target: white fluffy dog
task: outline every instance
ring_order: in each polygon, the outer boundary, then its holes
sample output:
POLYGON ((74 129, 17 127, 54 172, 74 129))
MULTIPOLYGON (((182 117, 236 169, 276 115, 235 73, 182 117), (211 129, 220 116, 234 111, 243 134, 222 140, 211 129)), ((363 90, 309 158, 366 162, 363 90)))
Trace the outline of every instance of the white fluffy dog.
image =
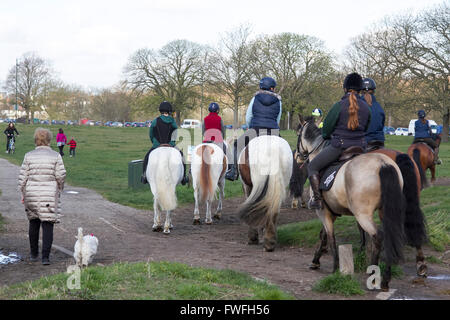
POLYGON ((83 230, 80 226, 78 229, 78 235, 77 240, 74 247, 74 257, 78 266, 82 267, 83 266, 88 266, 92 261, 97 251, 98 244, 98 240, 93 234, 87 235, 83 237, 83 230))

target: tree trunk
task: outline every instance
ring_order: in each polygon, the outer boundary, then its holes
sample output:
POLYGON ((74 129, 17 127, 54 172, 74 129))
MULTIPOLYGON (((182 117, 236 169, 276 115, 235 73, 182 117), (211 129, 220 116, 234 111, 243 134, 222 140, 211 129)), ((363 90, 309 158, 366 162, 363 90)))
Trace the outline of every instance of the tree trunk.
POLYGON ((450 109, 448 106, 447 109, 444 115, 443 116, 443 122, 442 137, 442 141, 444 142, 448 142, 449 138, 449 127, 450 109))
POLYGON ((176 122, 178 127, 180 127, 181 123, 181 113, 182 112, 178 111, 176 113, 176 122))
POLYGON ((239 124, 239 110, 238 101, 236 98, 235 102, 233 112, 234 110, 234 119, 233 128, 236 129, 238 128, 239 124))

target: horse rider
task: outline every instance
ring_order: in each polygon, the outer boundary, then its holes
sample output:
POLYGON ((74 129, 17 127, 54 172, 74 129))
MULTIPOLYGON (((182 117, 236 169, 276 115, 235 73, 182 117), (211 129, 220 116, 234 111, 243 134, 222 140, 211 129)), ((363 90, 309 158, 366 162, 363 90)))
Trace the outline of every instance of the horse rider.
POLYGON ((312 116, 314 116, 316 120, 315 121, 316 124, 319 129, 322 129, 323 127, 323 113, 321 109, 319 108, 315 108, 312 112, 312 116))
POLYGON ((350 147, 357 146, 364 149, 366 145, 365 134, 369 126, 371 115, 370 108, 364 100, 358 94, 362 86, 362 77, 356 73, 352 73, 347 75, 344 81, 343 86, 345 94, 339 102, 335 103, 325 118, 322 133, 323 139, 331 139, 331 143, 322 150, 315 158, 311 160, 308 166, 308 175, 313 193, 313 196, 309 203, 309 209, 322 209, 322 199, 319 187, 320 180, 319 171, 338 159, 344 150, 350 147))
POLYGON ((234 161, 231 167, 226 174, 226 179, 233 181, 238 178, 238 158, 238 151, 241 151, 248 143, 248 141, 257 136, 266 134, 270 135, 274 133, 279 135, 279 123, 281 118, 282 110, 281 96, 274 92, 276 85, 276 81, 270 77, 264 77, 259 84, 260 90, 257 91, 251 100, 246 113, 246 123, 249 130, 235 141, 233 151, 234 161))
POLYGON ((368 104, 371 109, 371 120, 365 137, 367 144, 367 150, 370 151, 382 148, 384 148, 385 137, 383 129, 385 124, 385 113, 383 109, 376 99, 374 94, 376 88, 376 84, 374 80, 370 78, 363 78, 362 99, 368 104))
MULTIPOLYGON (((208 108, 209 114, 204 118, 203 123, 202 129, 204 138, 203 143, 214 143, 222 147, 224 153, 228 158, 226 144, 224 143, 225 131, 225 127, 222 119, 218 114, 220 109, 219 104, 215 102, 211 102, 208 108)), ((228 161, 228 170, 232 169, 231 168, 231 161, 228 161)))
POLYGON ((415 123, 415 138, 412 144, 419 142, 425 142, 431 147, 434 152, 434 164, 441 164, 441 161, 438 156, 439 151, 439 147, 435 141, 436 135, 432 134, 429 124, 428 120, 425 119, 426 115, 425 110, 418 110, 418 119, 415 123))
POLYGON ((19 135, 19 133, 15 127, 13 122, 9 122, 7 127, 4 131, 4 135, 5 134, 7 138, 6 147, 6 153, 8 153, 10 140, 15 138, 14 132, 18 134, 16 135, 19 135))
MULTIPOLYGON (((164 101, 160 104, 159 109, 161 115, 152 121, 149 131, 149 137, 153 144, 151 149, 149 150, 144 159, 143 168, 143 173, 141 178, 142 184, 147 184, 146 171, 148 163, 148 159, 151 152, 155 149, 161 145, 169 145, 175 148, 175 135, 172 134, 178 128, 176 124, 175 119, 171 115, 172 111, 172 106, 168 101, 164 101)), ((183 154, 181 150, 179 150, 182 157, 183 165, 183 178, 181 182, 182 185, 186 185, 190 179, 186 176, 186 163, 185 165, 183 154)))

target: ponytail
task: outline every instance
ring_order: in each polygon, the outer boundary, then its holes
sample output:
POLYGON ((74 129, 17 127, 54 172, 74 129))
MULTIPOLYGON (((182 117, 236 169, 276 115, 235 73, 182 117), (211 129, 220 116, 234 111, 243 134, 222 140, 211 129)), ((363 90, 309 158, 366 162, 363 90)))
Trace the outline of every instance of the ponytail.
POLYGON ((372 106, 372 95, 368 92, 366 91, 364 94, 364 98, 368 105, 371 106, 372 106))
POLYGON ((352 130, 353 132, 359 126, 358 113, 359 107, 357 103, 357 99, 354 91, 352 90, 348 92, 350 93, 349 98, 350 105, 349 106, 349 117, 347 125, 348 129, 352 130))

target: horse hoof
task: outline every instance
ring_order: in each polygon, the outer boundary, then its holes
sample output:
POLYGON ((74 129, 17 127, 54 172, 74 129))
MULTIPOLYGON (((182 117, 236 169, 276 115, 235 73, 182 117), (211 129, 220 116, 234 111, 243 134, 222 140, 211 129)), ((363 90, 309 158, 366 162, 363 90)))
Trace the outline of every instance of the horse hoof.
POLYGON ((319 264, 313 263, 309 266, 309 269, 313 270, 317 270, 320 269, 320 262, 319 264))
POLYGON ((208 225, 212 225, 212 220, 210 221, 206 221, 205 219, 205 224, 208 225))
POLYGON ((417 275, 421 277, 427 277, 427 265, 423 262, 419 262, 418 261, 416 271, 417 269, 417 275))
POLYGON ((193 221, 193 225, 201 225, 201 223, 200 219, 194 219, 193 221))
POLYGON ((152 228, 153 232, 159 232, 163 231, 163 227, 161 226, 157 226, 152 228))
POLYGON ((258 245, 259 244, 259 240, 257 239, 255 240, 250 240, 248 241, 248 245, 258 245))
POLYGON ((273 252, 275 248, 273 247, 265 247, 263 248, 264 252, 273 252))
POLYGON ((163 232, 163 234, 168 235, 170 234, 170 230, 169 229, 165 229, 163 232))
POLYGON ((213 219, 217 220, 221 220, 221 214, 215 214, 213 217, 213 219))

